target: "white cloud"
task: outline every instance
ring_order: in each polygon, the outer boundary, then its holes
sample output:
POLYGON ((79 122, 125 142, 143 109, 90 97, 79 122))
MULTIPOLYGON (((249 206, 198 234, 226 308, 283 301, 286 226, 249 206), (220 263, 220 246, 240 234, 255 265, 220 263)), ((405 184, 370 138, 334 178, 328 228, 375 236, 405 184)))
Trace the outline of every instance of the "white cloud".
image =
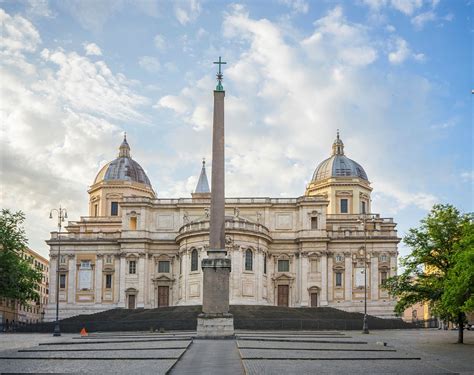
POLYGON ((56 16, 54 12, 49 8, 49 1, 47 0, 27 0, 26 9, 26 14, 30 17, 36 17, 53 18, 56 16))
POLYGON ((112 158, 120 141, 120 127, 115 123, 122 121, 132 122, 142 121, 143 117, 137 109, 147 101, 130 89, 130 81, 123 75, 113 73, 103 61, 93 62, 75 52, 69 52, 59 49, 52 51, 45 49, 37 53, 41 40, 39 33, 31 23, 19 15, 11 16, 0 10, 0 15, 5 32, 0 47, 0 54, 4 57, 0 61, 0 74, 2 78, 0 116, 2 120, 0 169, 2 185, 1 206, 15 210, 22 209, 27 215, 26 227, 27 234, 31 239, 30 246, 46 255, 45 239, 54 226, 47 217, 49 210, 61 204, 67 207, 71 217, 77 217, 86 213, 87 199, 85 191, 98 170, 100 160, 112 158))
POLYGON ((414 25, 417 30, 421 30, 427 22, 434 21, 438 18, 437 17, 434 11, 431 10, 426 12, 419 14, 411 19, 411 23, 414 25))
POLYGON ((411 15, 417 10, 422 7, 423 3, 423 0, 391 0, 391 6, 397 10, 407 15, 411 15))
POLYGON ((165 39, 162 35, 158 34, 154 37, 154 44, 156 48, 160 50, 164 49, 166 44, 165 39))
POLYGON ((200 0, 177 0, 175 3, 175 7, 174 9, 176 18, 180 24, 185 25, 193 21, 200 15, 201 9, 201 5, 200 0))
POLYGON ((425 55, 421 53, 413 53, 409 47, 408 43, 404 39, 400 37, 395 37, 390 43, 392 51, 388 55, 388 59, 390 63, 396 65, 401 64, 405 61, 410 58, 414 59, 416 61, 421 62, 425 61, 425 55))
POLYGON ((0 7, 0 22, 2 26, 2 38, 0 38, 0 49, 6 54, 26 52, 34 52, 37 48, 41 41, 40 35, 31 22, 19 15, 11 16, 2 9, 0 7))
POLYGON ((97 44, 93 43, 84 43, 83 46, 85 50, 87 56, 101 56, 102 54, 102 52, 100 48, 97 44))
POLYGON ((189 107, 185 101, 181 98, 176 96, 167 95, 167 96, 162 97, 154 107, 155 108, 159 109, 160 107, 165 108, 171 109, 179 114, 184 114, 189 108, 189 107))
POLYGON ((279 0, 279 2, 289 7, 295 14, 300 13, 304 14, 308 13, 309 7, 309 5, 307 1, 303 0, 279 0))
POLYGON ((151 73, 155 73, 159 71, 161 69, 161 65, 159 61, 156 57, 148 56, 143 56, 139 58, 139 64, 142 68, 151 73))
POLYGON ((468 183, 474 183, 474 171, 465 171, 467 172, 462 172, 460 176, 462 180, 468 183))
POLYGON ((387 31, 392 33, 396 31, 396 28, 392 25, 387 25, 386 28, 387 31))

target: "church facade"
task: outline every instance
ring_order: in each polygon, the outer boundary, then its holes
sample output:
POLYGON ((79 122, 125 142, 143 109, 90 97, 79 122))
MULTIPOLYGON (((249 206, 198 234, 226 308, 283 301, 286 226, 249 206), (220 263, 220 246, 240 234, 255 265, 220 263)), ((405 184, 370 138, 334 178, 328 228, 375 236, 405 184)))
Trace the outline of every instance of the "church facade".
MULTIPOLYGON (((230 278, 230 303, 300 307, 330 306, 349 311, 363 312, 366 286, 368 314, 392 318, 395 301, 382 287, 384 280, 397 273, 397 245, 399 241, 394 220, 371 213, 371 186, 362 166, 345 156, 343 143, 338 134, 332 146, 332 155, 318 165, 304 195, 297 198, 227 198, 225 225, 227 253, 233 263, 230 278)), ((53 320, 55 315, 57 263, 59 266, 59 297, 61 318, 116 308, 156 308, 168 306, 201 304, 203 275, 200 265, 208 250, 210 191, 204 162, 196 189, 190 198, 166 199, 158 197, 143 169, 131 156, 129 143, 125 138, 119 149, 119 156, 100 170, 89 190, 89 214, 69 223, 60 237, 55 231, 47 242, 50 247, 50 302, 45 319, 53 320), (58 246, 61 250, 58 263, 58 246)))

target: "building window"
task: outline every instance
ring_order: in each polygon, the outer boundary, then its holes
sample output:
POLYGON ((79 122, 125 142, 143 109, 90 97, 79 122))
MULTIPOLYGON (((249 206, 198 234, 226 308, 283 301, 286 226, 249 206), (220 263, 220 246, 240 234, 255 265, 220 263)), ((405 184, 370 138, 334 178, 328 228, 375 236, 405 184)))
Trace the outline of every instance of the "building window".
POLYGON ((118 216, 118 202, 111 202, 111 216, 118 216))
POLYGON ((343 260, 343 259, 342 255, 336 255, 335 258, 336 262, 342 262, 343 260))
POLYGON ((61 255, 60 258, 60 264, 66 264, 66 257, 65 255, 61 255))
POLYGON ((348 199, 341 199, 340 202, 340 213, 348 213, 348 199))
POLYGON ((107 255, 106 258, 106 264, 112 264, 112 257, 111 255, 107 255))
POLYGON ((289 260, 278 260, 278 272, 289 272, 289 260))
POLYGON ((112 274, 106 274, 105 283, 105 288, 107 289, 111 289, 112 287, 112 274))
POLYGON ((137 217, 130 217, 130 230, 136 230, 137 228, 137 217))
POLYGON ((179 260, 179 273, 182 274, 182 258, 180 255, 179 260))
POLYGON ((342 285, 342 272, 336 272, 335 275, 335 284, 337 287, 341 287, 342 285))
POLYGON ((170 271, 170 262, 168 261, 159 261, 158 264, 158 272, 161 273, 169 273, 170 271))
POLYGON ((364 214, 366 213, 366 203, 367 202, 363 201, 361 203, 361 213, 364 214))
POLYGON ((65 289, 66 287, 66 274, 60 274, 59 277, 59 285, 60 289, 65 289))
POLYGON ((132 260, 134 261, 129 261, 129 274, 136 274, 136 261, 132 260))
POLYGON ((191 271, 197 271, 198 269, 198 253, 196 249, 193 249, 191 253, 191 271))
POLYGON ((318 229, 318 218, 316 217, 311 217, 311 229, 314 230, 318 229))
POLYGON ((96 216, 97 218, 98 214, 98 204, 94 204, 94 216, 96 216))
POLYGON ((311 259, 310 261, 310 265, 311 273, 317 273, 318 271, 318 266, 317 259, 311 259))
POLYGON ((253 254, 251 250, 249 249, 247 249, 245 253, 245 270, 248 271, 252 271, 253 269, 253 254))
POLYGON ((380 261, 382 262, 386 262, 387 260, 387 255, 383 254, 382 256, 381 254, 380 261))
POLYGON ((388 275, 387 271, 382 271, 381 274, 381 284, 384 285, 388 277, 388 275))
POLYGON ((268 255, 264 254, 263 265, 263 273, 266 274, 267 272, 267 256, 268 255))

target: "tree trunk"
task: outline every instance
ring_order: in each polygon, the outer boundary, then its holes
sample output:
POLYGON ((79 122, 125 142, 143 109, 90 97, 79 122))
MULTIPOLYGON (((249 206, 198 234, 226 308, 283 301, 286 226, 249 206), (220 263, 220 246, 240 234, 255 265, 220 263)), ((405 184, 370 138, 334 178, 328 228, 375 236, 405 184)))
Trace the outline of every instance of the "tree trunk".
POLYGON ((458 314, 458 339, 457 343, 463 344, 463 339, 464 321, 464 313, 462 312, 458 314))

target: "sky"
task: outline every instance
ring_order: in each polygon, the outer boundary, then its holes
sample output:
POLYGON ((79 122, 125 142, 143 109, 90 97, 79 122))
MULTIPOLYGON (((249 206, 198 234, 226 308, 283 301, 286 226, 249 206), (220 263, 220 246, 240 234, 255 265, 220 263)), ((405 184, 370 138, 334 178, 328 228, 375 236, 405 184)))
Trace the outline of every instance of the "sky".
MULTIPOLYGON (((212 64, 220 55, 225 60, 223 85, 226 91, 226 194, 230 196, 301 197, 317 165, 329 155, 338 128, 348 156, 364 166, 372 185, 372 211, 396 220, 401 238, 412 227, 416 227, 434 203, 451 203, 464 212, 473 211, 473 60, 472 0, 363 0, 345 1, 267 0, 236 2, 201 0, 157 1, 133 0, 0 0, 1 37, 0 42, 0 152, 1 207, 26 212, 25 227, 30 247, 46 256, 49 250, 45 242, 57 222, 48 218, 51 208, 66 207, 70 221, 87 215, 88 190, 101 166, 115 158, 125 131, 133 158, 143 166, 159 198, 189 197, 197 182, 203 157, 210 161, 213 94, 216 66, 212 64)), ((401 256, 410 250, 400 245, 401 256)))

